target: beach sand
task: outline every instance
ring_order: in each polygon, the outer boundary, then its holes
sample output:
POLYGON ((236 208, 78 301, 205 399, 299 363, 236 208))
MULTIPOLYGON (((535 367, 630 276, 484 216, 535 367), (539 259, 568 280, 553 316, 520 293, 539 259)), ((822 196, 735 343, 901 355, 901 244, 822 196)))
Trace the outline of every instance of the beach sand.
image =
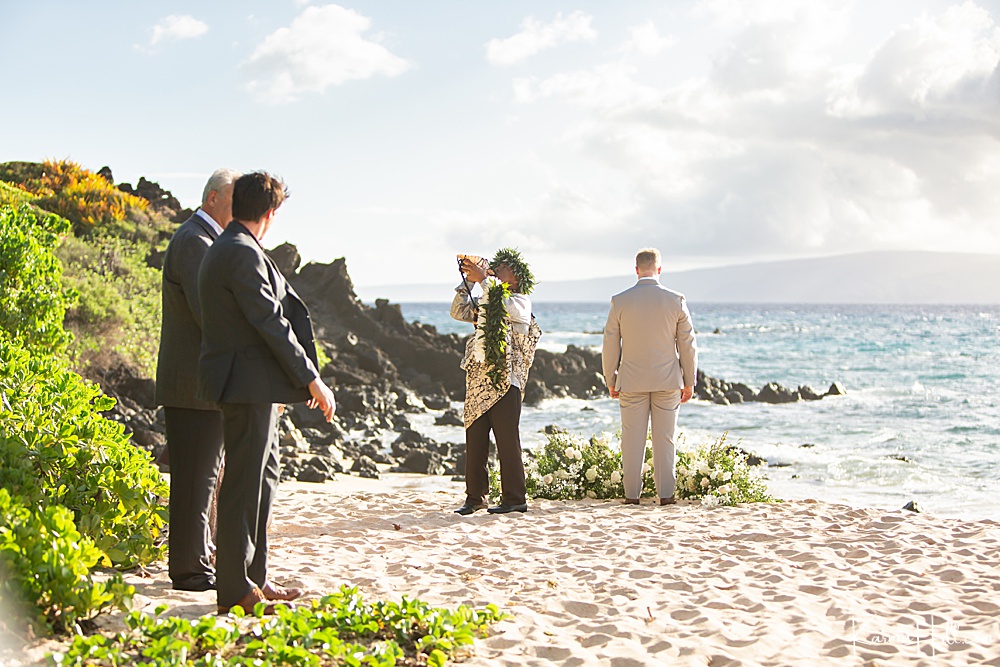
MULTIPOLYGON (((862 665, 1000 665, 1000 524, 804 501, 709 509, 693 502, 661 507, 647 500, 637 507, 614 501, 532 501, 529 514, 457 516, 452 511, 462 502, 461 485, 449 491, 433 490, 442 483, 418 476, 398 476, 387 482, 344 477, 324 485, 283 483, 271 530, 271 568, 274 581, 322 594, 345 584, 356 585, 369 600, 415 596, 437 606, 497 604, 513 617, 495 625, 491 636, 476 642, 476 655, 462 664, 478 666, 515 665, 862 665)), ((214 594, 171 591, 164 563, 156 563, 145 576, 127 575, 138 591, 136 606, 169 605, 170 613, 193 617, 216 611, 214 594)), ((24 653, 6 654, 10 664, 30 664, 57 646, 52 640, 32 644, 24 653)), ((101 622, 110 629, 119 623, 117 615, 101 622)))

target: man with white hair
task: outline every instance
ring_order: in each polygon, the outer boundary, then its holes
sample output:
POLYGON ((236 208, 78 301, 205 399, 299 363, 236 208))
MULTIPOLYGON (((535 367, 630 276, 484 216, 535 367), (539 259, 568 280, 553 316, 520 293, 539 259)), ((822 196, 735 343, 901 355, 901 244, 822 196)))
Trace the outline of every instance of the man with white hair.
POLYGON ((174 589, 193 591, 215 590, 216 585, 210 550, 209 516, 223 453, 223 416, 217 404, 196 399, 202 333, 198 281, 199 268, 208 249, 231 221, 233 184, 241 174, 230 169, 215 170, 206 183, 200 208, 176 230, 167 247, 162 271, 162 325, 156 377, 156 402, 164 406, 167 445, 170 467, 169 575, 174 589))
POLYGON ((675 503, 675 433, 679 405, 692 397, 696 377, 697 351, 693 324, 683 295, 660 286, 661 256, 656 248, 644 248, 636 254, 637 284, 612 298, 611 306, 604 332, 602 356, 603 371, 611 398, 619 399, 622 425, 622 460, 625 504, 638 504, 642 489, 642 468, 644 463, 646 437, 651 423, 654 479, 660 506, 675 503))

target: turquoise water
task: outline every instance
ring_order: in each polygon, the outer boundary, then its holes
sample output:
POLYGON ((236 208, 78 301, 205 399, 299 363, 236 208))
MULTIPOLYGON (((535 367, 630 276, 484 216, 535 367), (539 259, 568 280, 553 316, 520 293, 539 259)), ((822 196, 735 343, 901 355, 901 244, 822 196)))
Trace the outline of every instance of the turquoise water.
MULTIPOLYGON (((727 432, 730 440, 767 458, 772 465, 766 470, 772 492, 783 498, 815 498, 860 506, 897 508, 914 499, 927 511, 944 516, 1000 519, 1000 347, 1000 307, 771 305, 691 305, 700 351, 700 366, 708 375, 757 387, 771 381, 794 387, 805 383, 822 390, 837 380, 847 388, 847 396, 783 405, 747 404, 723 407, 695 400, 681 408, 680 425, 689 444, 727 432)), ((618 429, 617 403, 609 399, 588 400, 561 399, 523 410, 522 431, 527 447, 542 441, 538 429, 554 423, 585 435, 618 429)), ((558 351, 568 344, 599 347, 608 304, 539 304, 534 312, 543 330, 542 347, 558 351)), ((442 332, 468 333, 471 326, 449 319, 447 304, 402 304, 407 319, 435 325, 442 332)), ((461 431, 435 434, 439 438, 461 442, 461 431)))

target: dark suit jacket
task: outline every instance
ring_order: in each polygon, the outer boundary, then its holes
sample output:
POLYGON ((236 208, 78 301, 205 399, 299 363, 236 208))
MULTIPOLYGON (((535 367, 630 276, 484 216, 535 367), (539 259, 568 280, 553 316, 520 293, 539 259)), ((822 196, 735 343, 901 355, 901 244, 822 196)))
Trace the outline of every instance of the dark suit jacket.
POLYGON ((217 404, 197 399, 198 369, 202 335, 201 324, 201 311, 197 284, 200 264, 217 235, 209 224, 198 215, 193 215, 179 226, 168 245, 164 259, 162 275, 162 315, 161 334, 156 375, 155 396, 157 404, 169 407, 201 409, 218 409, 217 404))
POLYGON ((198 283, 202 312, 202 340, 199 370, 199 398, 220 403, 294 403, 310 399, 308 384, 319 376, 312 327, 307 308, 247 228, 234 219, 206 253, 201 266, 198 283))

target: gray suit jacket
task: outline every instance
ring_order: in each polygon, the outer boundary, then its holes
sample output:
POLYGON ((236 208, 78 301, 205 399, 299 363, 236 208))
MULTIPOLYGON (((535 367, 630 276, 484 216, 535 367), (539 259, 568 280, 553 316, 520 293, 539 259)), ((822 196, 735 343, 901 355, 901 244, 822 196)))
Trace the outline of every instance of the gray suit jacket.
POLYGON ((199 398, 222 403, 294 403, 310 399, 308 384, 319 376, 312 327, 307 308, 248 229, 235 219, 226 228, 206 254, 198 278, 203 330, 199 371, 199 398))
POLYGON ((624 392, 646 392, 675 390, 696 384, 697 350, 692 321, 683 295, 664 288, 653 278, 643 278, 633 287, 613 297, 604 333, 602 356, 603 371, 608 386, 624 392))
POLYGON ((200 264, 217 235, 209 224, 197 215, 193 215, 179 226, 168 245, 164 259, 162 275, 162 313, 161 334, 156 373, 155 396, 157 403, 169 407, 203 409, 218 409, 217 404, 197 399, 198 367, 202 337, 200 304, 197 284, 200 264))

